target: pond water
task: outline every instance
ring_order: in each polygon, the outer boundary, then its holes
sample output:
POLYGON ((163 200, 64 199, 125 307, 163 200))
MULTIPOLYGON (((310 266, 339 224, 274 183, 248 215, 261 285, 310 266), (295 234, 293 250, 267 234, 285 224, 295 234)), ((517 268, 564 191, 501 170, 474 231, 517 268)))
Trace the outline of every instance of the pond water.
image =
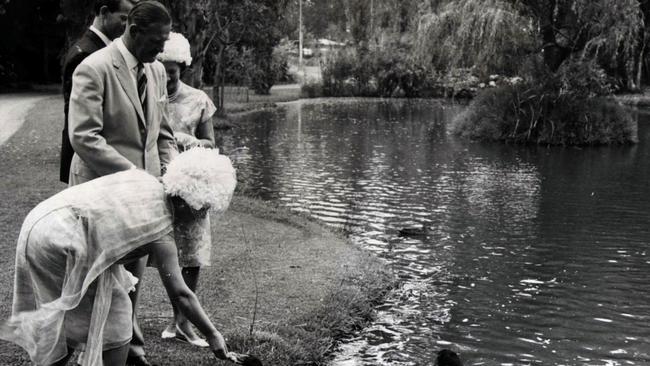
POLYGON ((640 115, 639 144, 631 147, 569 148, 528 147, 470 143, 448 134, 448 122, 463 106, 432 100, 346 100, 305 101, 286 104, 281 109, 251 114, 232 131, 219 137, 226 153, 230 151, 244 189, 346 231, 355 243, 385 259, 400 278, 400 286, 378 309, 378 319, 367 329, 341 346, 333 365, 432 365, 437 350, 448 347, 459 352, 466 365, 650 365, 650 224, 650 130, 647 116, 640 115), (400 228, 423 227, 416 237, 399 236, 400 228))

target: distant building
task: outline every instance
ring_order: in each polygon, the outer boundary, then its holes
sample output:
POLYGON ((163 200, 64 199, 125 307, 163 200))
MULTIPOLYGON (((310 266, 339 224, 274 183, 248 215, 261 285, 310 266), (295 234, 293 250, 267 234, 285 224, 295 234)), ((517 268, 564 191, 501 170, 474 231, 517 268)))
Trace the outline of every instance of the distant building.
POLYGON ((335 41, 323 38, 319 38, 315 43, 315 46, 318 47, 319 51, 322 53, 326 53, 332 50, 339 49, 344 47, 347 45, 344 43, 335 41))

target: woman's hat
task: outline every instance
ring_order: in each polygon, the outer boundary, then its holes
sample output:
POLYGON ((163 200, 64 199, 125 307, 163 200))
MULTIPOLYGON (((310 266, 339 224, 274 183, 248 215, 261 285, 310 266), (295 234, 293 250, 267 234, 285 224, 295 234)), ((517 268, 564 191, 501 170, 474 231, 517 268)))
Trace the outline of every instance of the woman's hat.
POLYGON ((190 45, 187 39, 181 33, 170 32, 169 38, 165 43, 163 52, 157 55, 157 59, 162 62, 166 62, 170 61, 190 66, 192 61, 190 45))
POLYGON ((218 154, 218 150, 198 147, 179 153, 167 166, 166 172, 163 176, 162 180, 165 191, 168 195, 180 197, 192 208, 198 210, 209 206, 211 210, 221 212, 227 210, 236 185, 236 173, 228 157, 218 154))

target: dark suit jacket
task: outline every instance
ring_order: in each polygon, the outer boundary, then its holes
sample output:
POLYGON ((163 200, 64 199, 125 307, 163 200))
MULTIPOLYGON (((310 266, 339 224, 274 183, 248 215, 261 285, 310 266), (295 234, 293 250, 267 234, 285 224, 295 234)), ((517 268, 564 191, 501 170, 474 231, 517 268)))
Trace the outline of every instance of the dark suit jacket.
POLYGON ((68 120, 69 102, 72 86, 72 76, 75 69, 86 57, 105 46, 104 42, 94 32, 87 30, 83 35, 68 51, 65 58, 62 71, 63 79, 64 111, 65 117, 62 135, 60 170, 60 181, 68 184, 70 166, 74 151, 71 145, 68 134, 68 120))

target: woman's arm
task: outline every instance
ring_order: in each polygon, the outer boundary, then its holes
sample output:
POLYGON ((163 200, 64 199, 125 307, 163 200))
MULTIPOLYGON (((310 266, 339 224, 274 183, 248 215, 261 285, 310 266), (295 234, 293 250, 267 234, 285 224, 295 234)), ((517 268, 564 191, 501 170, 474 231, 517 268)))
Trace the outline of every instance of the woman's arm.
POLYGON ((214 129, 212 119, 208 119, 207 121, 200 122, 197 127, 196 132, 196 138, 199 140, 200 146, 208 148, 214 148, 215 144, 214 129))
POLYGON ((158 243, 150 244, 149 254, 153 265, 157 267, 160 277, 170 299, 176 306, 205 337, 216 357, 223 359, 231 359, 222 335, 214 326, 205 313, 196 296, 187 286, 182 277, 181 270, 178 264, 177 251, 174 241, 170 236, 158 243))

